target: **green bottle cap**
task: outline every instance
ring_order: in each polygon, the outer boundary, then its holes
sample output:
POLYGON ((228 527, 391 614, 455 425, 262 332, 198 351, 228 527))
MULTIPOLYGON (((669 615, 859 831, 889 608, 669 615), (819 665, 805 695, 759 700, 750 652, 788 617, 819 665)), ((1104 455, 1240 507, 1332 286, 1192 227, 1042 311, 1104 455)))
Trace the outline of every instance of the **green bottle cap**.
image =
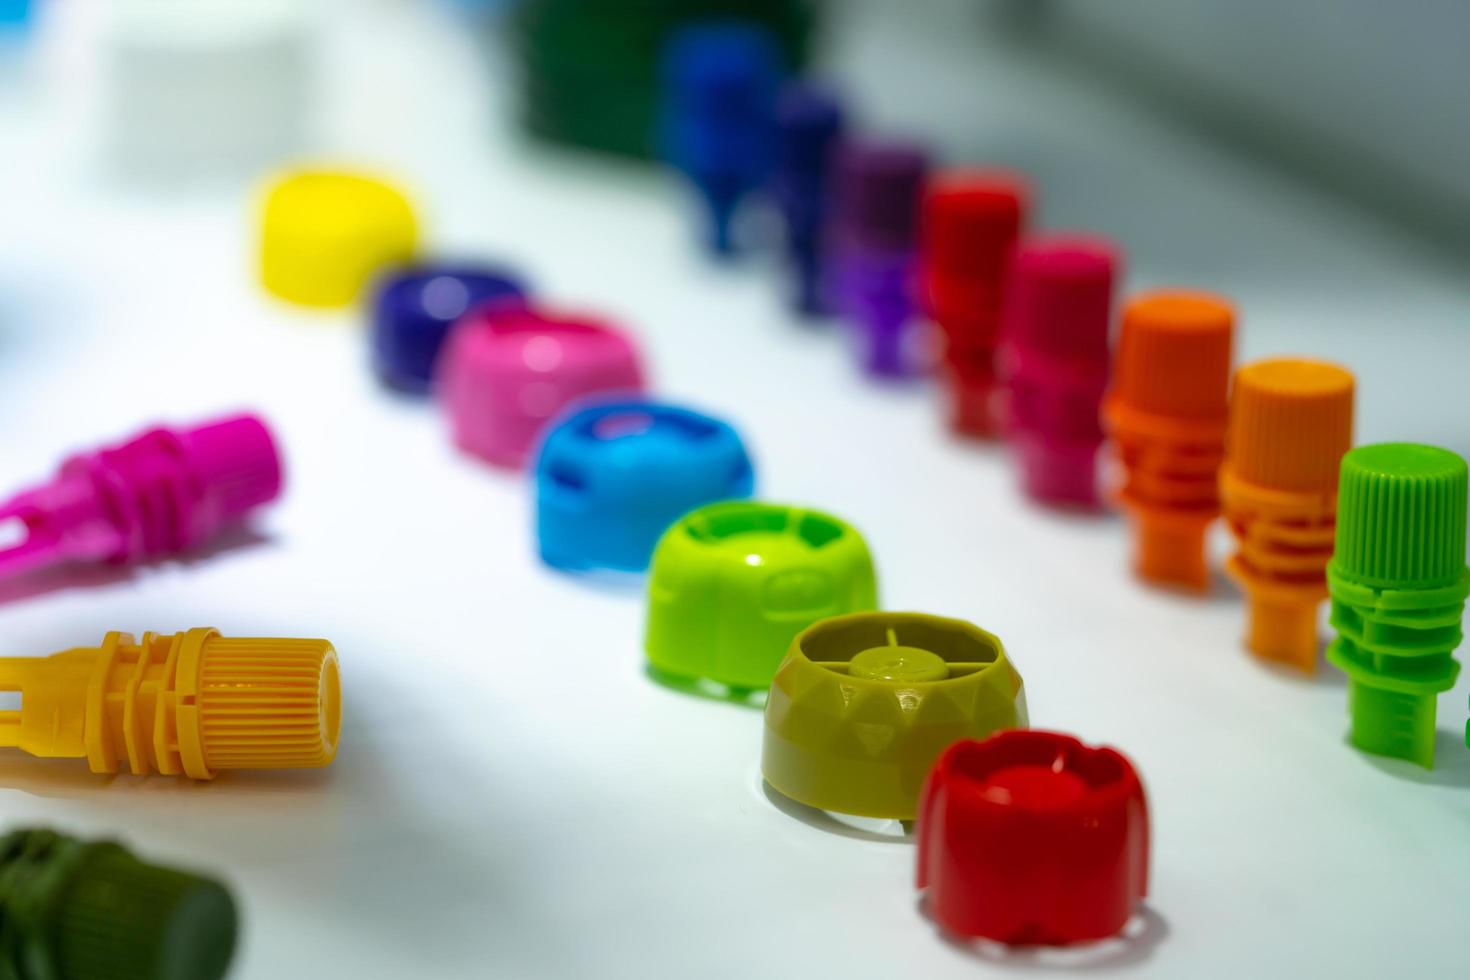
POLYGON ((1453 452, 1421 444, 1389 443, 1357 447, 1344 455, 1341 465, 1336 541, 1333 563, 1339 575, 1379 589, 1415 589, 1453 584, 1466 567, 1467 462, 1453 452))
POLYGON ((831 616, 876 608, 877 586, 871 555, 860 533, 838 518, 813 510, 753 501, 731 501, 700 507, 671 526, 657 544, 651 566, 645 648, 654 671, 685 680, 709 680, 739 691, 766 690, 793 638, 810 624, 831 616))
POLYGON ((61 980, 218 980, 226 974, 236 942, 237 911, 230 893, 214 880, 141 861, 113 842, 85 842, 44 829, 28 829, 0 836, 0 976, 41 976, 61 980))
POLYGON ((217 980, 225 975, 236 944, 237 912, 229 892, 214 880, 140 861, 117 845, 101 845, 83 862, 59 897, 61 903, 50 931, 62 980, 87 980, 103 976, 116 980, 217 980))

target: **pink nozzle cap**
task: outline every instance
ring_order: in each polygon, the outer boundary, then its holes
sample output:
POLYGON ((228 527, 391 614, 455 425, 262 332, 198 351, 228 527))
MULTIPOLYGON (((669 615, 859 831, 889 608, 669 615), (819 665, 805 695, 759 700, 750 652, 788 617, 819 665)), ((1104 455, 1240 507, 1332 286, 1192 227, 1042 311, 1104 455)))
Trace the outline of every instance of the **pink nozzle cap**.
POLYGON ((281 459, 272 435, 260 418, 250 414, 242 414, 182 430, 179 434, 186 448, 192 469, 206 488, 205 492, 216 497, 220 523, 238 520, 255 507, 268 503, 280 495, 282 487, 281 459))
POLYGON ((0 577, 67 560, 131 562, 178 553, 202 545, 220 529, 280 495, 282 464, 272 435, 258 416, 238 415, 186 429, 154 428, 118 445, 72 456, 51 480, 13 496, 0 507, 0 577))
POLYGON ((485 307, 467 315, 454 326, 439 364, 438 392, 449 416, 457 446, 498 466, 518 468, 524 464, 543 429, 567 405, 580 397, 605 392, 638 392, 645 386, 637 348, 627 335, 595 319, 549 312, 523 304, 503 303, 485 307))
POLYGON ((1075 235, 1033 239, 1020 246, 1013 262, 1007 296, 1004 349, 1011 391, 1011 425, 1018 448, 1024 487, 1031 497, 1048 503, 1096 506, 1095 455, 1102 438, 1100 408, 1109 370, 1109 339, 1113 287, 1119 262, 1116 247, 1103 240, 1075 235))

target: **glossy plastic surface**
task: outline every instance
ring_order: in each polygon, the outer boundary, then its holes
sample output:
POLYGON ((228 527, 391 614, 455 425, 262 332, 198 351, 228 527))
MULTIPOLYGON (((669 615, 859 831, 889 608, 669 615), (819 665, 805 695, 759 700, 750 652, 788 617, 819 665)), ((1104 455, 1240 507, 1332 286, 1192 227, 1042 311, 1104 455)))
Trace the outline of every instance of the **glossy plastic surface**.
POLYGON ((681 678, 710 680, 738 690, 756 691, 766 689, 794 637, 814 622, 835 615, 877 607, 877 581, 868 547, 857 530, 835 517, 813 510, 761 502, 724 502, 700 508, 674 523, 660 540, 654 554, 650 578, 645 649, 653 669, 681 678))
POLYGON ((358 300, 383 269, 412 261, 417 251, 419 232, 413 207, 401 191, 377 177, 341 171, 301 170, 278 175, 267 191, 260 220, 259 271, 264 288, 279 298, 305 306, 340 309, 358 300))
POLYGON ((1087 746, 1072 736, 1037 730, 1001 731, 983 741, 959 741, 944 751, 927 780, 916 828, 918 857, 917 886, 926 892, 927 909, 941 928, 953 935, 1016 944, 1065 945, 1107 938, 1122 931, 1147 892, 1150 838, 1148 809, 1142 783, 1129 760, 1112 748, 1087 746))
POLYGON ((943 375, 952 405, 950 426, 962 435, 993 436, 1003 430, 999 395, 1001 384, 997 355, 1001 337, 1001 319, 1011 254, 1026 225, 1033 195, 1027 181, 1019 174, 1001 170, 956 170, 939 172, 930 183, 924 197, 921 258, 925 306, 944 336, 943 375))
POLYGON ((1010 388, 1010 431, 1018 450, 1023 488, 1031 498, 1046 504, 1085 507, 1098 506, 1096 456, 1103 439, 1099 409, 1109 376, 1109 339, 1113 290, 1120 263, 1116 247, 1104 240, 1077 236, 1049 236, 1022 242, 1013 259, 1006 299, 1004 357, 1010 388))
POLYGON ((539 451, 535 468, 538 548, 543 560, 555 567, 571 569, 606 568, 629 571, 646 570, 659 538, 675 521, 695 508, 717 501, 748 497, 754 490, 754 469, 740 437, 728 423, 679 406, 641 399, 602 399, 574 408, 548 431, 539 451))
POLYGON ((1228 422, 1228 393, 1235 318, 1232 306, 1220 297, 1200 292, 1155 292, 1135 297, 1126 304, 1110 390, 1104 401, 1104 422, 1127 474, 1118 499, 1134 521, 1136 543, 1135 571, 1146 581, 1200 591, 1207 589, 1210 577, 1204 554, 1204 533, 1219 513, 1218 471, 1224 457, 1224 438, 1228 422))
POLYGON ((0 551, 0 577, 64 561, 136 562, 185 552, 203 545, 222 529, 244 518, 250 511, 279 497, 282 483, 282 463, 273 436, 258 416, 239 415, 187 428, 155 428, 114 447, 79 454, 66 461, 52 481, 19 493, 0 506, 0 526, 15 527, 0 551))
POLYGON ((1452 687, 1461 667, 1452 655, 1461 642, 1464 605, 1470 590, 1470 569, 1466 568, 1467 465, 1457 454, 1432 446, 1398 443, 1357 447, 1342 457, 1336 547, 1326 574, 1332 601, 1330 621, 1338 634, 1326 650, 1329 661, 1348 675, 1352 743, 1363 751, 1405 759, 1426 767, 1434 766, 1436 694, 1452 687))
POLYGON ((21 693, 20 710, 0 711, 0 746, 14 746, 41 758, 85 758, 94 773, 117 773, 124 764, 136 775, 155 773, 211 780, 220 770, 310 768, 330 765, 336 753, 341 723, 341 685, 336 651, 328 641, 304 639, 226 639, 210 628, 199 628, 169 636, 145 633, 140 643, 126 633, 109 632, 99 647, 73 649, 46 657, 0 659, 0 690, 21 693))
POLYGON ((425 393, 431 388, 438 356, 451 326, 474 308, 493 301, 522 300, 528 290, 520 276, 497 268, 462 264, 421 264, 389 271, 380 282, 376 293, 372 321, 372 355, 375 372, 391 387, 414 393, 425 393))
POLYGON ((600 393, 636 394, 644 388, 644 375, 637 349, 629 336, 600 320, 510 303, 474 311, 453 327, 439 362, 438 395, 448 413, 455 443, 463 450, 501 467, 518 468, 525 465, 546 425, 578 398, 600 393))
POLYGON ((228 970, 238 935, 238 912, 230 892, 214 879, 142 861, 120 845, 109 841, 86 842, 45 829, 21 829, 0 837, 0 976, 22 980, 89 980, 93 978, 145 978, 149 980, 220 980, 228 970))
POLYGON ((1239 548, 1226 564, 1226 571, 1246 592, 1248 608, 1247 646, 1255 655, 1309 672, 1315 671, 1318 651, 1318 607, 1327 594, 1325 570, 1334 546, 1339 465, 1352 440, 1354 379, 1346 369, 1325 362, 1293 358, 1276 358, 1252 363, 1235 372, 1226 456, 1219 475, 1223 514, 1239 548))
POLYGON ((715 254, 732 252, 731 222, 740 201, 764 181, 771 170, 774 152, 774 104, 780 76, 780 56, 774 35, 755 24, 712 21, 683 27, 670 36, 664 56, 662 142, 666 158, 689 178, 702 194, 709 210, 709 246, 715 254))
POLYGON ((818 809, 871 817, 910 820, 916 815, 921 787, 936 759, 953 742, 1027 724, 1023 683, 998 638, 964 621, 914 613, 868 612, 822 619, 795 638, 772 683, 766 707, 762 770, 766 782, 786 796, 818 809))

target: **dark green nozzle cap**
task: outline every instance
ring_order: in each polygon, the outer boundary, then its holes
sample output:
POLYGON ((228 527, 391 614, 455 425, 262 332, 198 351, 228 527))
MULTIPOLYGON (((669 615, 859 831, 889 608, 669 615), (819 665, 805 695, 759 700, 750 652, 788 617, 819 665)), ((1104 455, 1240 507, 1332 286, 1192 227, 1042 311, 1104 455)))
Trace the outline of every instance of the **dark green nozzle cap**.
POLYGON ((1464 573, 1466 560, 1467 464, 1460 456, 1447 450, 1421 444, 1389 443, 1357 447, 1344 455, 1341 467, 1334 566, 1338 573, 1368 586, 1386 589, 1413 589, 1453 584, 1464 573))
POLYGON ((214 880, 141 862, 119 847, 98 851, 78 868, 69 887, 60 895, 61 905, 51 927, 59 974, 65 980, 87 980, 104 977, 121 980, 218 980, 225 975, 235 947, 238 918, 234 901, 227 890, 214 880))
MULTIPOLYGON (((27 972, 60 980, 220 980, 228 969, 236 942, 239 918, 233 898, 222 885, 211 879, 141 861, 119 845, 111 842, 85 842, 46 830, 25 830, 0 838, 0 957, 24 959, 27 972)), ((0 976, 7 976, 6 965, 0 962, 0 976)))

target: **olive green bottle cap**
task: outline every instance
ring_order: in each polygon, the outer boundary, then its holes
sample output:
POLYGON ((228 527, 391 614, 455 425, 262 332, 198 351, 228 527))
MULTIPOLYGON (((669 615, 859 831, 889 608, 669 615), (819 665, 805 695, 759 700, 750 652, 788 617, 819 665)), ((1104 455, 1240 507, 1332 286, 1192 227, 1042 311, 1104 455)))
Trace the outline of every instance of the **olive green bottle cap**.
POLYGON ((1467 462, 1453 452, 1427 445, 1404 443, 1388 443, 1357 447, 1344 455, 1341 466, 1336 542, 1333 564, 1339 575, 1379 589, 1418 589, 1452 584, 1463 574, 1466 564, 1467 462))

